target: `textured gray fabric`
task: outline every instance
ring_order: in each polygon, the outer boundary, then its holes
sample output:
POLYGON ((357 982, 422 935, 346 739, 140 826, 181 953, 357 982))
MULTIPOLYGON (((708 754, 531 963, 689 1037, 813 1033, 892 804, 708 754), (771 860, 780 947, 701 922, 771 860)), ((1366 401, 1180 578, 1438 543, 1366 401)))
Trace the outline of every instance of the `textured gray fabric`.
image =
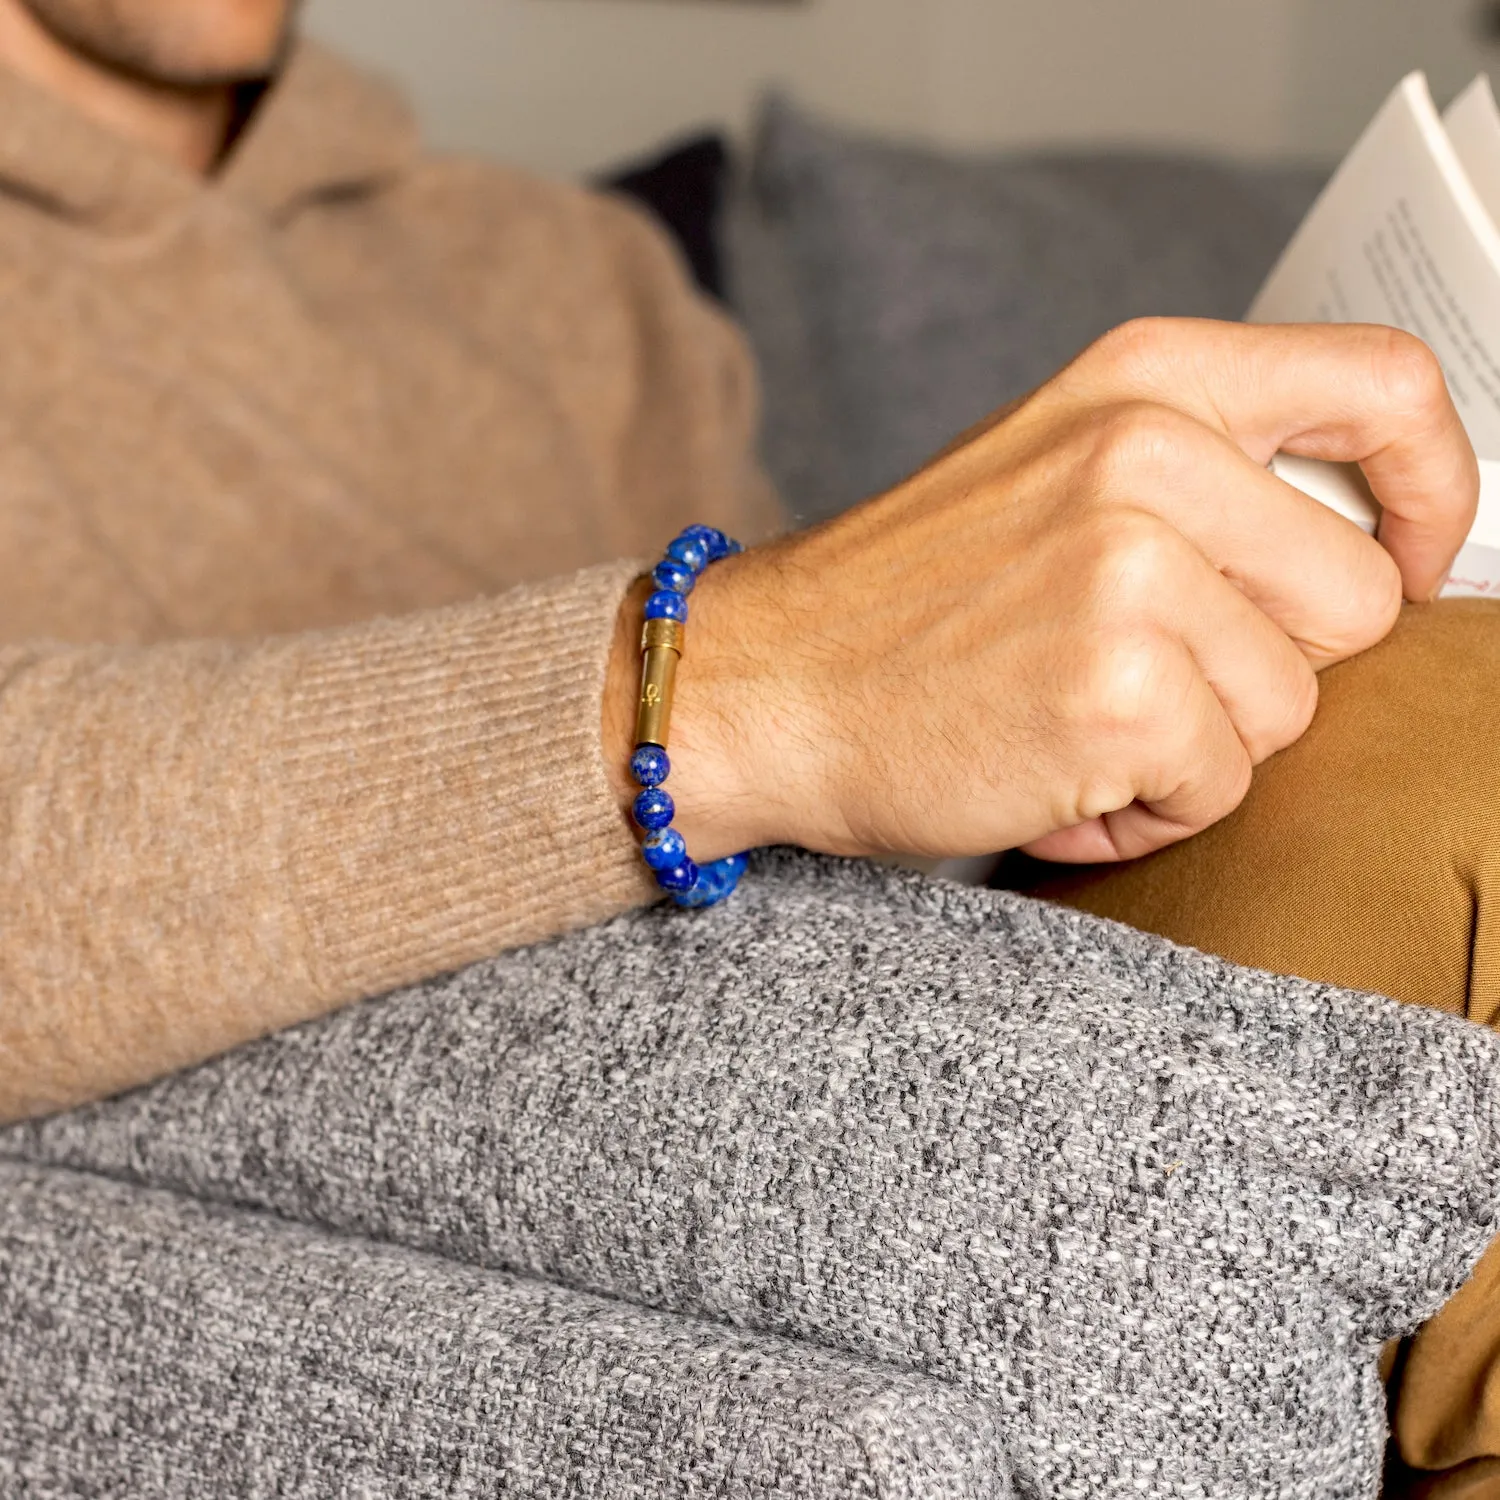
POLYGON ((315 1234, 261 1215, 211 1207, 85 1175, 0 1164, 0 1493, 8 1500, 228 1500, 255 1497, 457 1500, 724 1496, 753 1500, 1003 1500, 1010 1492, 992 1421, 974 1400, 939 1383, 830 1357, 808 1347, 662 1316, 414 1253, 315 1234))
POLYGON ((643 912, 283 1035, 130 1098, 0 1136, 0 1150, 259 1205, 298 1219, 823 1346, 942 1379, 992 1405, 1027 1496, 1268 1496, 1330 1500, 1375 1494, 1385 1430, 1375 1348, 1437 1309, 1490 1236, 1500 1151, 1494 1130, 1500 1041, 1479 1027, 1391 1002, 1248 972, 1113 925, 1023 900, 857 865, 779 854, 762 858, 736 901, 713 913, 643 912))
POLYGON ((790 251, 790 235, 785 216, 767 208, 751 177, 738 170, 729 183, 721 221, 721 243, 731 305, 753 348, 762 386, 761 458, 796 523, 816 521, 858 498, 845 475, 839 433, 832 423, 834 397, 813 341, 790 251))
POLYGON ((756 346, 766 385, 765 455, 769 468, 799 515, 821 516, 894 483, 987 412, 1034 387, 1109 327, 1144 314, 1240 318, 1315 194, 1322 173, 1304 168, 1250 168, 1187 158, 1134 155, 965 157, 884 143, 825 126, 775 99, 765 109, 752 176, 730 204, 726 237, 732 299, 756 346))

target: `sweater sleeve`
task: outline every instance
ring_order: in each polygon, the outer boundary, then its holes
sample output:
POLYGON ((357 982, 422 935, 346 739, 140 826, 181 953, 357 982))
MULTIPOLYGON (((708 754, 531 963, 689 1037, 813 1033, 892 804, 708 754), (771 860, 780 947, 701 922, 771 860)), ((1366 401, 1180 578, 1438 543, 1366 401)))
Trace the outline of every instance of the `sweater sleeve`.
POLYGON ((35 1115, 124 1089, 256 1037, 418 978, 603 919, 653 896, 602 765, 600 703, 610 642, 634 565, 614 564, 467 605, 329 631, 243 644, 193 642, 134 648, 20 646, 0 653, 0 1118, 35 1115))

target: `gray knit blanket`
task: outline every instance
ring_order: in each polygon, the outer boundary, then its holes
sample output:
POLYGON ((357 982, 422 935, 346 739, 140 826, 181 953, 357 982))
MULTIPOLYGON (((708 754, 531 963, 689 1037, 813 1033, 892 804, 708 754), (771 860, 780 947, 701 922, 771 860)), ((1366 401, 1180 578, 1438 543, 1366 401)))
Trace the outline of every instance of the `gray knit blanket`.
POLYGON ((644 912, 355 1008, 118 1100, 0 1137, 0 1491, 7 1495, 878 1496, 918 1500, 1036 1497, 1365 1497, 1377 1494, 1385 1437, 1377 1349, 1427 1318, 1462 1280, 1492 1233, 1500 1170, 1496 1115, 1500 1041, 1475 1026, 1375 998, 1255 973, 1069 911, 854 864, 777 852, 761 858, 736 900, 710 913, 644 912))

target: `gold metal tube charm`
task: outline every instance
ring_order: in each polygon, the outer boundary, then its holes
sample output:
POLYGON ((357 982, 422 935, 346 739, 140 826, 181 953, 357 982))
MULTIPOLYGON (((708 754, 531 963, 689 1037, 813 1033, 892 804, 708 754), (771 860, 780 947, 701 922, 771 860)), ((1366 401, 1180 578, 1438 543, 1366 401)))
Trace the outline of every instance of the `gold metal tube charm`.
POLYGON ((666 619, 646 620, 642 636, 642 672, 635 740, 636 745, 649 743, 666 748, 669 730, 677 665, 683 650, 684 628, 682 622, 666 619))

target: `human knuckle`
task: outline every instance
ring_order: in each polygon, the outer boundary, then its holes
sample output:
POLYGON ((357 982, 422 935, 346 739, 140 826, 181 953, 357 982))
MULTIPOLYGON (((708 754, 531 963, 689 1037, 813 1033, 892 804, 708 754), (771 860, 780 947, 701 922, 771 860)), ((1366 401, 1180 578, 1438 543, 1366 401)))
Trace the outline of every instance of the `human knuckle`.
POLYGON ((1360 652, 1382 640, 1393 629, 1404 603, 1404 584, 1396 561, 1383 549, 1370 542, 1357 565, 1328 573, 1316 601, 1316 612, 1302 635, 1303 643, 1325 660, 1340 660, 1360 652))
POLYGON ((1242 803, 1251 786, 1254 762, 1251 752, 1239 739, 1231 736, 1223 738, 1202 721, 1191 719, 1174 726, 1166 759, 1174 778, 1195 788, 1201 826, 1205 826, 1226 816, 1242 803))
POLYGON ((1316 714, 1320 699, 1319 679, 1308 662, 1299 653, 1297 664, 1286 698, 1286 727, 1284 743, 1275 747, 1279 749, 1301 738, 1309 728, 1316 714))
POLYGON ((1155 403, 1142 400, 1117 403, 1097 412, 1089 432, 1085 466, 1089 490, 1105 498, 1124 498, 1160 482, 1176 459, 1182 442, 1181 424, 1167 409, 1155 403))
POLYGON ((1092 352, 1098 360, 1127 378, 1146 374, 1155 369, 1163 358, 1169 355, 1176 342, 1177 326, 1171 319, 1160 317, 1139 317, 1124 322, 1110 330, 1095 343, 1092 352))
POLYGON ((1184 542, 1170 525, 1150 513, 1127 507, 1105 506, 1091 516, 1084 573, 1096 606, 1106 619, 1129 628, 1144 618, 1154 618, 1163 600, 1170 597, 1183 561, 1184 542))
POLYGON ((1296 653, 1262 706, 1256 724, 1245 736, 1245 745, 1252 762, 1258 764, 1294 743, 1305 734, 1315 715, 1319 699, 1317 676, 1301 653, 1296 653))
POLYGON ((1095 638, 1084 670, 1081 697, 1084 716, 1093 734, 1108 738, 1135 737, 1150 733, 1161 717, 1161 702, 1167 671, 1165 644, 1151 631, 1123 633, 1106 632, 1095 638))
POLYGON ((1375 374, 1385 401, 1393 409, 1404 412, 1422 411, 1447 400, 1446 379, 1439 359, 1426 342, 1403 330, 1391 328, 1378 332, 1374 362, 1375 374))
POLYGON ((1240 806, 1248 795, 1253 781, 1253 762, 1248 752, 1232 757, 1220 782, 1217 812, 1219 816, 1226 816, 1240 806))
POLYGON ((1384 552, 1375 553, 1372 548, 1371 557, 1372 565, 1357 578, 1347 592, 1342 621, 1338 622, 1338 632, 1346 649, 1353 651, 1363 650, 1384 638, 1394 626, 1401 610, 1404 596, 1403 580, 1394 559, 1384 552))
POLYGON ((1394 628, 1404 603, 1404 585, 1398 566, 1388 554, 1383 554, 1380 559, 1381 565, 1375 570, 1366 608, 1369 626, 1373 633, 1371 642, 1382 639, 1394 628))

